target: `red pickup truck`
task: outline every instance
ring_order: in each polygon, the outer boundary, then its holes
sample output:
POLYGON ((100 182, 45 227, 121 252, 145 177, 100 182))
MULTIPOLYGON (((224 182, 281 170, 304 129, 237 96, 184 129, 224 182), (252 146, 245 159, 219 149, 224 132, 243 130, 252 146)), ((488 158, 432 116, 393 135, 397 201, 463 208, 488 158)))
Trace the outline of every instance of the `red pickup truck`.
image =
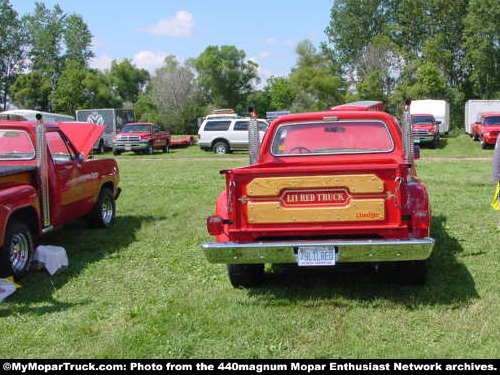
POLYGON ((440 139, 439 128, 440 121, 436 121, 434 115, 430 114, 412 114, 411 117, 412 121, 412 125, 413 139, 421 143, 429 144, 430 148, 436 148, 439 143, 440 139))
POLYGON ((154 154, 154 150, 160 149, 164 153, 168 152, 171 139, 169 132, 164 131, 160 131, 158 125, 153 123, 130 123, 124 125, 119 133, 113 139, 113 155, 119 155, 123 152, 132 151, 136 153, 144 153, 150 155, 154 154))
POLYGON ((25 275, 29 269, 34 249, 34 239, 58 226, 80 217, 86 216, 94 227, 109 227, 114 223, 116 210, 115 201, 120 193, 118 165, 114 159, 91 159, 87 158, 94 144, 104 130, 103 126, 86 123, 70 123, 48 124, 12 121, 0 121, 0 277, 14 276, 18 278, 25 275))
POLYGON ((475 140, 479 140, 481 148, 485 149, 489 147, 494 147, 499 133, 500 133, 500 113, 481 113, 478 120, 474 123, 473 138, 475 140))
POLYGON ((215 236, 215 242, 205 242, 202 248, 209 262, 227 264, 230 282, 236 287, 251 287, 264 281, 264 264, 289 263, 307 267, 332 266, 339 264, 366 263, 393 271, 401 282, 420 284, 426 281, 426 264, 434 245, 434 239, 430 238, 431 211, 427 190, 417 175, 414 165, 410 114, 406 111, 402 129, 394 117, 381 111, 335 110, 327 112, 294 114, 280 117, 271 124, 263 139, 257 163, 246 167, 220 171, 226 177, 226 189, 218 196, 214 214, 207 219, 208 233, 215 236))

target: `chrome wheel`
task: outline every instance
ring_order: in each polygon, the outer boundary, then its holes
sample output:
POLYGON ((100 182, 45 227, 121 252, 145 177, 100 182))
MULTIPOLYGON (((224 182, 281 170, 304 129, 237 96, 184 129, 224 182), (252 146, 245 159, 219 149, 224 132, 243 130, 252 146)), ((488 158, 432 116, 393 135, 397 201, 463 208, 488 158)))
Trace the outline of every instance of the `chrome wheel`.
POLYGON ((10 245, 10 260, 12 269, 15 274, 21 273, 25 270, 27 265, 29 261, 31 249, 31 242, 29 238, 23 233, 16 233, 12 238, 10 245))
POLYGON ((112 199, 111 195, 105 195, 103 198, 101 206, 101 218, 104 225, 108 226, 112 223, 114 216, 114 208, 112 199))

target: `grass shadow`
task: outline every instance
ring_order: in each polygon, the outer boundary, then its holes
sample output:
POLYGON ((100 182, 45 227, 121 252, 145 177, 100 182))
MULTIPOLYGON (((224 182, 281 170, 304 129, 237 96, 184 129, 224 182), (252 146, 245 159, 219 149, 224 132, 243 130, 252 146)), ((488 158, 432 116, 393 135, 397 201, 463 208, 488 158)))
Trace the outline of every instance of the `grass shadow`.
POLYGON ((296 266, 282 268, 277 271, 268 272, 263 286, 251 289, 247 292, 252 296, 257 297, 258 301, 274 305, 282 303, 287 304, 296 301, 316 301, 320 300, 337 306, 340 298, 349 300, 368 301, 379 299, 385 299, 402 305, 409 309, 417 308, 426 305, 447 305, 453 308, 467 305, 474 299, 479 297, 472 277, 465 265, 457 261, 456 255, 464 250, 458 240, 449 236, 445 229, 446 217, 442 216, 433 217, 432 235, 437 241, 428 263, 428 281, 424 286, 401 285, 389 282, 384 278, 371 266, 363 265, 300 269, 296 266))
POLYGON ((20 283, 24 286, 8 299, 9 303, 0 307, 0 317, 21 314, 33 314, 40 315, 65 310, 75 306, 88 304, 93 301, 83 300, 76 303, 64 303, 52 298, 55 292, 80 274, 88 265, 120 251, 137 240, 137 232, 145 223, 162 220, 162 217, 144 216, 118 216, 113 227, 106 229, 90 229, 82 219, 69 223, 56 231, 39 239, 38 244, 47 244, 65 247, 69 261, 69 267, 56 275, 50 276, 44 271, 33 271, 24 279, 20 283))

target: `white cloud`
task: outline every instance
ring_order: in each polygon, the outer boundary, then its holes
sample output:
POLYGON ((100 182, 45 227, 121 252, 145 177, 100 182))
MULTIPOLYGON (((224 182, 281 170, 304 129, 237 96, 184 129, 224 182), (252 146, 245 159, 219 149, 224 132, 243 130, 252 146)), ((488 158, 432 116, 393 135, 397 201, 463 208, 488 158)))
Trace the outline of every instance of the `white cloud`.
POLYGON ((187 11, 178 11, 173 18, 167 18, 159 20, 155 25, 150 26, 146 28, 141 29, 141 31, 159 36, 163 36, 177 38, 190 38, 192 35, 194 24, 193 17, 191 13, 187 11))
POLYGON ((109 69, 113 60, 112 58, 107 55, 103 55, 97 56, 90 59, 90 63, 89 64, 91 68, 98 69, 102 71, 109 69))
POLYGON ((265 42, 270 45, 271 44, 275 44, 277 42, 275 38, 271 37, 272 38, 267 38, 265 42))
POLYGON ((95 37, 92 37, 91 44, 92 46, 97 48, 105 46, 105 42, 101 39, 97 37, 93 36, 95 37))
POLYGON ((150 51, 140 51, 133 56, 132 61, 134 65, 138 68, 145 69, 149 71, 150 73, 154 73, 154 70, 162 66, 167 55, 165 52, 159 52, 155 53, 150 51))
POLYGON ((291 40, 288 40, 284 42, 284 44, 290 47, 295 47, 297 43, 295 41, 291 40))
POLYGON ((272 53, 268 51, 263 51, 259 53, 259 56, 262 58, 266 58, 272 55, 272 53))

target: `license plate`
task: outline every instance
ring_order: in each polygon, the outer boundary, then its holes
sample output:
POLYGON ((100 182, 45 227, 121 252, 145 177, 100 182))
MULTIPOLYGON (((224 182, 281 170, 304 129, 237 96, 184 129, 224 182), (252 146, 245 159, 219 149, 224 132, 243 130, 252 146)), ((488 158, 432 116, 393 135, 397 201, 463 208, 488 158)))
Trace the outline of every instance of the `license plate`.
POLYGON ((337 249, 333 246, 328 246, 324 247, 298 247, 298 266, 328 266, 335 265, 336 261, 336 251, 337 249))
POLYGON ((132 147, 130 146, 125 146, 125 150, 127 151, 131 151, 132 147))

